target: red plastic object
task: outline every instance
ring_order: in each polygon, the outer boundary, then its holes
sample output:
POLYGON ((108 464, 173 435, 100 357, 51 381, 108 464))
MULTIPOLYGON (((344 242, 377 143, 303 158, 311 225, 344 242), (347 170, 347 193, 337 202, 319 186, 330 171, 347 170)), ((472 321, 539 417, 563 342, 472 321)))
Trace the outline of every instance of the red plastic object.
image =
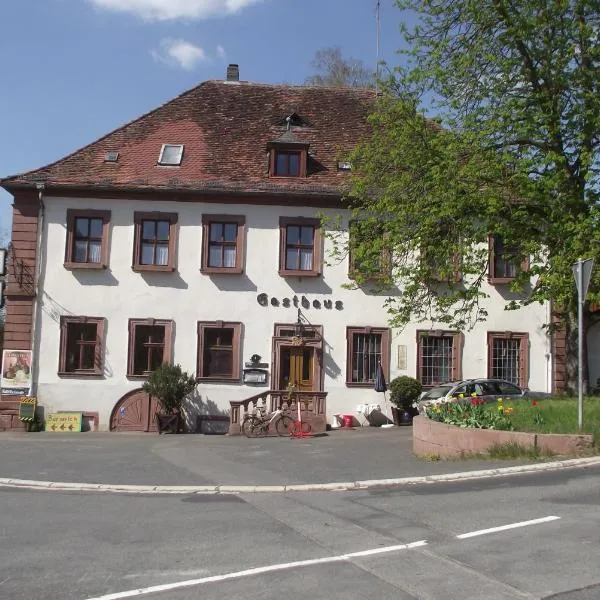
POLYGON ((354 419, 353 415, 343 415, 342 420, 343 418, 343 427, 346 428, 352 428, 353 426, 354 419))
POLYGON ((292 423, 289 427, 291 437, 301 438, 308 437, 312 437, 311 427, 309 423, 304 421, 297 420, 292 423))

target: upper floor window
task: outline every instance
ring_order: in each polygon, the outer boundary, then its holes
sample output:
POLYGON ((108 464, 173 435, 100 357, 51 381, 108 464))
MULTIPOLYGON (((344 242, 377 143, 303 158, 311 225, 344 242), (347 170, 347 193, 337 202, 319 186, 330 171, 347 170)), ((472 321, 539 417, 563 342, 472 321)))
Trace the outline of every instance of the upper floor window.
POLYGON ((449 223, 447 219, 442 219, 437 226, 438 234, 435 241, 430 241, 429 244, 424 243, 420 249, 420 258, 425 282, 429 284, 440 283, 446 283, 450 284, 458 282, 462 280, 461 265, 462 261, 460 253, 456 247, 445 245, 443 247, 444 252, 440 252, 439 242, 436 240, 460 240, 460 234, 456 230, 456 225, 449 223))
POLYGON ((280 264, 279 273, 283 276, 319 276, 321 268, 321 238, 320 223, 319 219, 299 218, 280 218, 280 264))
POLYGON ((103 342, 104 318, 91 317, 61 316, 60 324, 59 375, 86 376, 97 376, 102 374, 103 362, 103 342))
POLYGON ((70 269, 81 268, 103 269, 108 265, 108 238, 110 218, 110 211, 85 210, 67 210, 67 238, 65 256, 65 267, 70 269))
POLYGON ((129 347, 127 376, 132 377, 144 377, 162 364, 171 362, 171 345, 173 322, 169 320, 143 319, 129 319, 129 347))
POLYGON ((175 249, 177 214, 173 213, 156 213, 134 213, 135 235, 133 269, 137 271, 172 271, 175 267, 175 249))
POLYGON ((424 386, 433 386, 442 383, 459 379, 461 372, 461 334, 453 331, 422 331, 417 331, 417 377, 424 386))
POLYGON ((389 362, 389 346, 390 340, 389 329, 385 328, 357 327, 347 327, 347 361, 346 384, 350 386, 373 386, 379 363, 381 362, 386 378, 389 378, 388 366, 389 362))
POLYGON ((489 279, 491 283, 507 283, 513 280, 517 275, 520 269, 527 270, 529 261, 519 262, 516 248, 506 244, 499 235, 490 236, 489 243, 490 249, 489 272, 489 279))
POLYGON ((244 256, 245 217, 234 215, 203 215, 202 272, 207 273, 239 274, 243 272, 244 256))
POLYGON ((349 225, 349 276, 356 279, 373 280, 380 280, 391 275, 390 251, 385 247, 385 236, 382 224, 368 221, 351 221, 349 225))
POLYGON ((183 154, 184 146, 181 144, 163 144, 161 150, 159 157, 158 164, 166 166, 179 166, 181 163, 183 154))

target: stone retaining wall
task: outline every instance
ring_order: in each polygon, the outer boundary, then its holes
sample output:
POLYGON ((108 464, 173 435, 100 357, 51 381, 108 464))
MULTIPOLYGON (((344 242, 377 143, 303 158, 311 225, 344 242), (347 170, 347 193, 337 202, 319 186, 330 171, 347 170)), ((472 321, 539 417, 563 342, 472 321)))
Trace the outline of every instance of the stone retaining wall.
POLYGON ((418 456, 438 456, 444 458, 453 458, 468 454, 486 452, 489 447, 500 444, 515 443, 525 447, 537 447, 543 452, 549 452, 559 455, 573 455, 590 453, 593 447, 593 435, 563 434, 541 434, 521 432, 468 428, 462 428, 433 421, 424 416, 414 417, 413 424, 413 453, 418 456))

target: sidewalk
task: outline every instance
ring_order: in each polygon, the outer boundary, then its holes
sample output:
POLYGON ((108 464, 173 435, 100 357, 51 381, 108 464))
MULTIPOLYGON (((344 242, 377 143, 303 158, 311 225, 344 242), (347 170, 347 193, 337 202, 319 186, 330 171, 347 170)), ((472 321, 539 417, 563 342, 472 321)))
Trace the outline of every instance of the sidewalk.
POLYGON ((383 429, 366 427, 362 429, 332 431, 324 436, 304 439, 272 438, 249 439, 242 437, 195 435, 173 435, 100 433, 60 434, 43 432, 30 434, 0 433, 0 478, 58 482, 158 486, 278 486, 296 484, 324 484, 328 483, 430 476, 530 464, 528 460, 508 461, 459 460, 455 461, 432 461, 417 459, 412 454, 412 431, 411 427, 383 429))

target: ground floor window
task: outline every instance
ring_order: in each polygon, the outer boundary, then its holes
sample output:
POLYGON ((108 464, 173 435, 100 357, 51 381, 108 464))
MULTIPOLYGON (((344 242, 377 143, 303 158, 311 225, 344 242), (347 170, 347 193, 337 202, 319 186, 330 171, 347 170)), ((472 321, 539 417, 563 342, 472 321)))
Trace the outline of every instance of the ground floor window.
POLYGON ((378 364, 382 364, 386 378, 389 378, 389 329, 385 328, 357 327, 348 327, 347 332, 347 366, 346 381, 347 385, 366 386, 372 386, 375 380, 378 364))
POLYGON ((417 331, 417 377, 424 386, 433 386, 442 383, 459 379, 461 375, 461 334, 453 331, 417 331))
POLYGON ((168 320, 144 319, 129 319, 129 343, 128 376, 143 377, 164 363, 171 363, 171 343, 173 322, 168 320))
POLYGON ((528 379, 528 334, 524 333, 504 332, 488 332, 488 377, 502 379, 506 380, 522 387, 526 387, 528 379))
POLYGON ((216 321, 212 322, 198 322, 197 379, 236 381, 240 381, 240 349, 241 323, 216 321))
POLYGON ((61 334, 59 358, 59 374, 78 375, 102 375, 103 341, 104 319, 96 317, 72 316, 62 316, 60 322, 61 334))

